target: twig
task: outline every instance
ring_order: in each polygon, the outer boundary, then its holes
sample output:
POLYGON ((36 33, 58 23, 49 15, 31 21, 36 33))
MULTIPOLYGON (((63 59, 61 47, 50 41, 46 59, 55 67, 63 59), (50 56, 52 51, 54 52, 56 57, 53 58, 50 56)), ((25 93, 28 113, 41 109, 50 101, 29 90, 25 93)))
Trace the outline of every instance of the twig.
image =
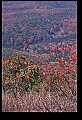
POLYGON ((52 112, 45 106, 46 105, 42 102, 45 108, 48 112, 52 112))
POLYGON ((55 85, 55 86, 59 87, 62 92, 64 93, 67 98, 68 98, 68 97, 59 85, 54 83, 55 85))
POLYGON ((57 104, 60 109, 62 110, 61 106, 60 106, 55 98, 53 98, 57 104))

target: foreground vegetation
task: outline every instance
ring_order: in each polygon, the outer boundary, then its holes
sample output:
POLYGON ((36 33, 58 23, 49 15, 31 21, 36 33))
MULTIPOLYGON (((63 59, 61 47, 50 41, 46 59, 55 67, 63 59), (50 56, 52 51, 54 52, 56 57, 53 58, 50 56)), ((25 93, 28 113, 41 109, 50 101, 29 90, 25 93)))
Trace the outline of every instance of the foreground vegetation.
MULTIPOLYGON (((74 71, 74 65, 71 61, 70 64, 62 59, 60 59, 57 61, 59 66, 60 65, 63 69, 64 67, 64 71, 59 71, 57 68, 57 67, 52 71, 44 71, 41 66, 35 64, 27 58, 26 57, 25 55, 15 53, 10 57, 9 58, 5 56, 3 59, 3 65, 2 69, 3 69, 2 75, 3 73, 2 88, 3 88, 2 93, 3 105, 2 106, 3 111, 34 111, 38 112, 39 111, 45 112, 49 111, 47 112, 66 111, 76 111, 76 109, 71 103, 72 107, 69 105, 68 104, 69 108, 66 107, 67 105, 67 103, 62 103, 64 99, 64 102, 70 101, 71 102, 75 102, 72 104, 76 104, 76 71, 74 71), (59 101, 62 101, 61 104, 65 104, 65 106, 63 109, 61 106, 59 101), (29 107, 29 103, 28 102, 32 102, 31 103, 31 107, 29 107), (55 108, 53 103, 54 101, 56 105, 57 104, 55 108), (69 65, 69 69, 68 69, 65 67, 69 65), (36 99, 33 101, 31 100, 36 99), (35 97, 36 95, 37 97, 37 98, 35 97), (48 103, 49 105, 49 106, 47 105, 48 103), (59 99, 61 100, 56 100, 59 99), (36 101, 38 102, 33 102, 36 101), (35 106, 37 107, 32 107, 35 106), (27 102, 25 101, 29 101, 27 102), (24 103, 24 107, 23 105, 24 103), (19 101, 21 102, 18 102, 19 101), (67 110, 68 109, 70 110, 67 110)), ((48 66, 50 69, 54 67, 52 66, 48 66)))

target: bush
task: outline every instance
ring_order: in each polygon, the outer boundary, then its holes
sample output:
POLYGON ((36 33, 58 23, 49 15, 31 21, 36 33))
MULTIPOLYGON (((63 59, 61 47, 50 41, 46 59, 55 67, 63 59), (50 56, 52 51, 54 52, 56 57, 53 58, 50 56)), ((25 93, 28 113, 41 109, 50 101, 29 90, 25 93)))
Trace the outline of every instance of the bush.
MULTIPOLYGON (((59 66, 60 66, 68 70, 63 70, 66 72, 62 72, 57 69, 52 71, 45 71, 40 67, 34 64, 30 61, 29 60, 25 55, 14 53, 10 58, 6 57, 3 58, 3 77, 2 84, 4 91, 10 91, 14 93, 18 93, 19 92, 20 94, 31 91, 32 89, 37 88, 39 89, 39 86, 42 82, 44 85, 44 89, 51 92, 56 90, 60 92, 61 94, 61 92, 66 96, 70 95, 69 94, 69 93, 76 94, 76 91, 74 87, 76 83, 75 82, 73 79, 76 79, 76 74, 73 69, 73 67, 70 62, 69 67, 70 68, 66 68, 65 61, 64 61, 60 59, 58 61, 59 66), (70 79, 69 77, 70 75, 70 79)), ((50 64, 49 69, 53 68, 52 67, 50 64)), ((66 64, 68 64, 67 62, 66 64)))
POLYGON ((19 92, 20 93, 24 92, 29 91, 42 82, 43 82, 43 79, 41 79, 42 77, 39 71, 39 70, 38 66, 29 61, 26 57, 27 56, 25 56, 21 54, 16 54, 16 53, 12 55, 11 58, 4 57, 6 58, 4 59, 3 57, 3 78, 2 82, 4 91, 6 91, 10 90, 14 92, 15 93, 19 92))

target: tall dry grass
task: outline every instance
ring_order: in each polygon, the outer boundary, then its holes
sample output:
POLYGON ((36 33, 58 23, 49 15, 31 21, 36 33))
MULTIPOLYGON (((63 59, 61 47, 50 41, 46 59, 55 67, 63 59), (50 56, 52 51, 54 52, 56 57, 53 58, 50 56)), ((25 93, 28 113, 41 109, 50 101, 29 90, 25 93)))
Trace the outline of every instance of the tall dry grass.
POLYGON ((73 96, 69 94, 69 97, 68 98, 62 94, 60 95, 58 95, 58 92, 54 91, 56 92, 52 92, 46 91, 43 87, 42 89, 38 88, 40 89, 32 91, 29 93, 24 94, 21 96, 18 92, 14 97, 14 94, 10 92, 6 92, 4 93, 3 89, 2 92, 2 112, 77 112, 77 107, 76 96, 73 96))

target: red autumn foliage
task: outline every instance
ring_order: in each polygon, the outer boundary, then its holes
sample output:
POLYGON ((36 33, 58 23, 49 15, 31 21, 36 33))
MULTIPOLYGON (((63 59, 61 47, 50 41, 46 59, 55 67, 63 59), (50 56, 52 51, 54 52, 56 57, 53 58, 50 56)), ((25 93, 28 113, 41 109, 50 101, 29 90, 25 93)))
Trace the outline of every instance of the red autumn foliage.
POLYGON ((27 77, 30 77, 31 75, 31 73, 28 73, 27 77))
POLYGON ((73 84, 73 81, 71 79, 70 84, 73 84))
POLYGON ((30 77, 28 77, 29 82, 30 81, 30 77))
POLYGON ((20 75, 20 78, 23 78, 23 75, 20 75))
POLYGON ((9 82, 10 80, 10 75, 8 78, 9 82))
POLYGON ((49 85, 51 82, 52 84, 52 80, 48 80, 49 85))
POLYGON ((32 66, 30 66, 29 69, 32 70, 32 66))
POLYGON ((67 88, 65 87, 62 89, 65 91, 67 91, 67 88))
POLYGON ((63 72, 62 74, 61 72, 58 76, 59 79, 61 76, 64 76, 63 72))
POLYGON ((64 81, 60 81, 60 84, 63 85, 66 83, 64 81))
POLYGON ((26 80, 26 78, 22 79, 25 80, 26 80))
POLYGON ((14 57, 13 56, 12 61, 15 61, 17 59, 14 57))

